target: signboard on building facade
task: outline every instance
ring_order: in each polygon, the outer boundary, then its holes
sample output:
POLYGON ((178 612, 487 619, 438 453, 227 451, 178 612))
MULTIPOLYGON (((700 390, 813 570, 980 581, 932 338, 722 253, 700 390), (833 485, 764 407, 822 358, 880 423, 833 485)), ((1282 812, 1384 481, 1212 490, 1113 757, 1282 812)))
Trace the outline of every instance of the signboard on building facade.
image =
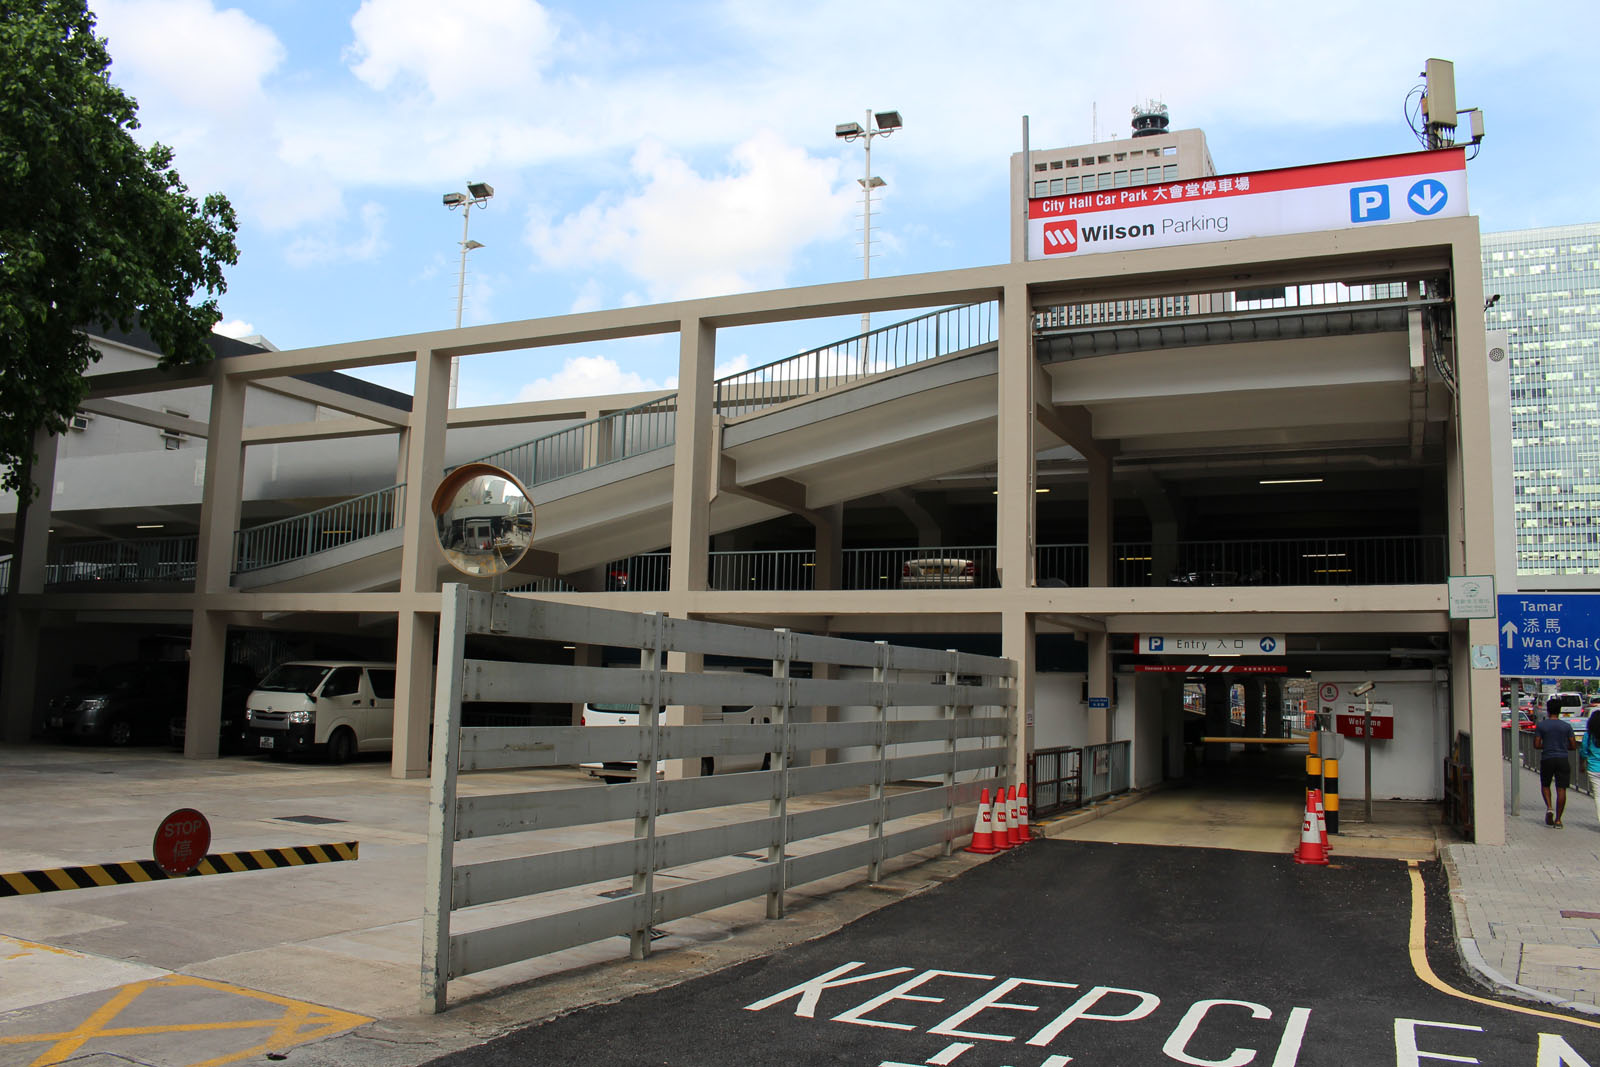
POLYGON ((1284 634, 1141 634, 1136 637, 1138 654, 1208 656, 1284 656, 1284 634))
POLYGON ((1123 251, 1416 221, 1426 218, 1467 216, 1468 212, 1464 148, 1450 149, 1033 198, 1028 201, 1029 258, 1040 259, 1076 254, 1123 251))

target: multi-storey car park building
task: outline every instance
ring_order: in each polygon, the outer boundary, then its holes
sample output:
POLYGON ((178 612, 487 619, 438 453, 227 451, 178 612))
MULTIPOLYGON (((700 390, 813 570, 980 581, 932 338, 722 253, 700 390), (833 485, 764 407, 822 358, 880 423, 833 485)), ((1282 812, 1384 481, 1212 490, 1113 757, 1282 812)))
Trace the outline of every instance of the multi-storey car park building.
POLYGON ((1483 287, 1492 304, 1485 313, 1491 329, 1505 330, 1509 334, 1512 500, 1518 578, 1524 589, 1590 588, 1600 579, 1600 430, 1600 224, 1592 223, 1483 234, 1483 287))
MULTIPOLYGON (((1208 735, 1282 736, 1281 679, 1306 679, 1332 718, 1347 709, 1351 685, 1373 678, 1392 712, 1392 735, 1371 752, 1376 795, 1452 803, 1482 843, 1503 839, 1497 672, 1472 663, 1496 639, 1493 618, 1453 618, 1445 578, 1493 572, 1495 549, 1479 238, 1459 149, 1256 174, 1214 175, 1198 140, 1193 172, 1168 179, 1164 135, 1183 145, 1183 132, 1035 155, 1032 166, 1077 157, 1080 192, 1022 197, 1024 162, 1012 163, 1021 255, 1007 264, 636 307, 286 351, 244 351, 194 371, 155 372, 130 348, 96 375, 82 444, 113 420, 181 432, 177 449, 152 429, 146 454, 124 461, 66 439, 40 441, 39 498, 14 536, 21 587, 4 640, 6 738, 23 742, 65 670, 109 646, 180 644, 190 659, 187 754, 214 757, 224 660, 332 651, 397 661, 393 774, 424 775, 440 586, 453 579, 433 538, 427 499, 449 465, 483 457, 519 476, 539 510, 521 596, 1003 654, 1017 664, 1016 765, 1042 749, 1111 743, 1132 787, 1183 775, 1208 735), (679 390, 664 395, 448 409, 450 359, 653 334, 679 337, 679 390), (717 381, 712 372, 718 340, 749 326, 863 313, 905 312, 907 320, 717 381), (1184 709, 1183 682, 1195 666, 1250 669, 1241 722, 1231 722, 1228 686, 1210 685, 1202 716, 1184 709), (316 376, 386 363, 415 367, 413 396, 360 395, 316 376), (1111 156, 1111 187, 1081 192, 1089 157, 1111 156), (1133 183, 1134 152, 1158 149, 1161 181, 1133 183)), ((555 646, 551 660, 600 664, 604 649, 555 646)), ((1363 749, 1346 750, 1345 782, 1361 782, 1363 749)), ((862 709, 817 707, 815 719, 850 718, 862 709)))

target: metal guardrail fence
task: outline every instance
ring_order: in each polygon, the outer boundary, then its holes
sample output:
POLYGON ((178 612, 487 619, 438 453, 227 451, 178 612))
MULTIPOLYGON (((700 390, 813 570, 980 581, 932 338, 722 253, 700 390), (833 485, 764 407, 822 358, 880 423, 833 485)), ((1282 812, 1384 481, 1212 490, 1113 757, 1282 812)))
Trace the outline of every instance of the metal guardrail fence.
POLYGON ((193 535, 132 540, 113 540, 65 543, 52 552, 45 573, 46 586, 84 582, 110 582, 193 581, 198 539, 193 535))
POLYGON ((998 335, 998 305, 993 301, 943 309, 722 378, 716 384, 716 409, 725 416, 737 416, 944 355, 996 342, 998 335))
POLYGON ((1056 747, 1035 750, 1029 753, 1029 768, 1028 781, 1030 818, 1037 819, 1062 811, 1075 809, 1083 805, 1082 749, 1074 747, 1056 747))
POLYGON ((1015 664, 1002 659, 541 602, 448 587, 441 597, 421 989, 423 1011, 443 1011, 450 979, 617 935, 627 935, 635 959, 648 955, 653 925, 764 895, 769 918, 783 916, 786 889, 862 866, 876 880, 891 857, 951 842, 969 832, 978 789, 1005 781, 1015 727, 1015 664), (547 699, 640 707, 638 727, 462 727, 462 702, 502 700, 532 691, 547 699), (464 658, 467 635, 491 633, 502 642, 575 639, 640 650, 641 670, 464 658), (583 764, 627 765, 637 781, 467 796, 459 793, 460 774, 583 764), (674 673, 661 668, 665 651, 733 656, 771 663, 771 675, 674 673), (730 705, 767 709, 760 725, 676 725, 665 722, 664 709, 730 705), (701 757, 768 756, 767 769, 693 778, 701 757), (794 678, 789 668, 800 661, 871 670, 871 680, 794 678), (872 719, 840 722, 795 721, 797 711, 820 706, 872 707, 872 719), (810 752, 863 749, 868 758, 811 766, 810 752), (584 827, 574 848, 559 840, 502 837, 584 827), (452 929, 457 911, 492 902, 501 907, 470 920, 471 930, 452 929), (963 677, 979 676, 981 685, 960 685, 963 677), (903 680, 902 671, 934 680, 903 680))
POLYGON ((281 564, 394 529, 403 510, 405 485, 401 483, 300 515, 236 531, 234 546, 235 573, 243 573, 281 564))
POLYGON ((1448 575, 1445 538, 1437 535, 1217 541, 1125 542, 1114 545, 1113 584, 1118 586, 1329 585, 1424 584, 1443 583, 1448 575))
POLYGON ((1084 746, 1083 752, 1083 803, 1090 803, 1106 797, 1127 791, 1131 786, 1131 740, 1084 746))
MULTIPOLYGON (((1113 582, 1115 586, 1346 585, 1443 583, 1446 577, 1443 539, 1436 536, 1177 542, 1157 547, 1148 542, 1120 542, 1113 545, 1113 582)), ((995 546, 964 546, 846 549, 842 554, 841 589, 920 588, 993 588, 998 586, 995 546)), ((815 554, 811 549, 711 552, 710 585, 716 589, 802 590, 815 588, 815 554)), ((1040 586, 1088 586, 1088 547, 1080 543, 1037 546, 1036 582, 1040 586)), ((670 552, 641 554, 608 564, 608 590, 660 591, 667 588, 670 552)))
MULTIPOLYGON (((1524 769, 1537 772, 1542 758, 1542 752, 1534 747, 1534 732, 1530 730, 1514 730, 1502 727, 1502 759, 1507 762, 1511 761, 1512 735, 1516 735, 1519 745, 1519 765, 1524 769)), ((1571 789, 1592 797, 1594 793, 1594 784, 1589 774, 1586 761, 1578 757, 1576 751, 1568 755, 1571 769, 1571 789)))
POLYGON ((1323 282, 1294 285, 1289 284, 1253 289, 1235 289, 1179 294, 1165 294, 1062 305, 1039 309, 1035 314, 1035 329, 1044 330, 1121 323, 1155 324, 1165 320, 1236 313, 1300 309, 1328 310, 1404 300, 1407 294, 1405 281, 1351 285, 1340 282, 1323 282))

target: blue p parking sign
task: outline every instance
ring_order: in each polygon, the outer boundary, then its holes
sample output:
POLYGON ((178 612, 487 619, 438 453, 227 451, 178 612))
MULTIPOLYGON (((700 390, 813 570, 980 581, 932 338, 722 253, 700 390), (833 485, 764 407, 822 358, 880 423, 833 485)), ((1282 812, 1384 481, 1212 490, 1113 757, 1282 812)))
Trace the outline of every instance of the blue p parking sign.
POLYGON ((1350 190, 1351 222, 1357 223, 1386 220, 1390 219, 1389 186, 1380 184, 1354 187, 1350 190))

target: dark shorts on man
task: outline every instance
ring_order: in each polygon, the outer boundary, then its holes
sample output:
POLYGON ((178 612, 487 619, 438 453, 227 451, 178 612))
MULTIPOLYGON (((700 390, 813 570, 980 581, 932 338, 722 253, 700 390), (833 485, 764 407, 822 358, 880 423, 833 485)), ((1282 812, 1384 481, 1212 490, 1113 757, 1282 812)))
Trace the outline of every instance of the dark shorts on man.
POLYGON ((1542 787, 1549 787, 1552 781, 1561 789, 1566 789, 1570 788, 1571 771, 1570 762, 1565 755, 1555 759, 1542 760, 1540 766, 1540 781, 1542 787))

